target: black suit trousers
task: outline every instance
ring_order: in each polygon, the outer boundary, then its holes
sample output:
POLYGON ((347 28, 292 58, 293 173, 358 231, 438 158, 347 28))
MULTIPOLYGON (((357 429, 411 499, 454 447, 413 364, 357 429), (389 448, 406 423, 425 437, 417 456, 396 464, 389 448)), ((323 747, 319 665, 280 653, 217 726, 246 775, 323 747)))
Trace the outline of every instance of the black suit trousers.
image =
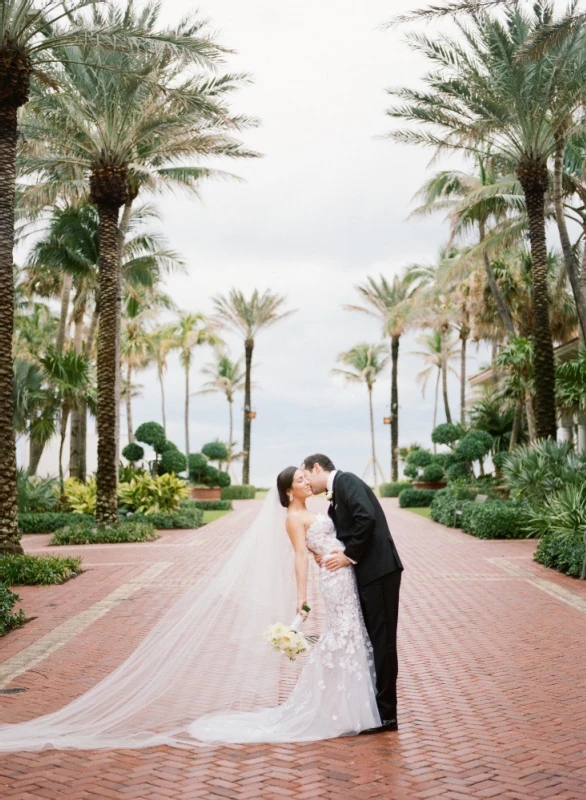
POLYGON ((401 575, 401 570, 396 570, 358 588, 364 619, 373 648, 376 673, 377 703, 382 720, 394 720, 397 714, 397 693, 396 688, 398 672, 397 643, 397 629, 401 575))

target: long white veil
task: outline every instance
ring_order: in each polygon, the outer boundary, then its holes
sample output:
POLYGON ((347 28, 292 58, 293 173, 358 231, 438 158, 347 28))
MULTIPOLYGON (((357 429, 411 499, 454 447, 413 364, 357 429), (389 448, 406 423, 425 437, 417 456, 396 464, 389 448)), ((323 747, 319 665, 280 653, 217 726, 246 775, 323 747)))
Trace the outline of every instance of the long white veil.
POLYGON ((275 621, 289 622, 294 614, 296 597, 293 552, 284 528, 285 512, 273 487, 267 496, 257 517, 235 546, 225 563, 212 568, 178 599, 126 661, 92 689, 55 712, 23 723, 0 725, 0 752, 55 748, 59 749, 138 748, 164 744, 183 747, 197 746, 197 742, 187 735, 186 727, 200 716, 213 711, 244 710, 278 705, 282 658, 264 641, 263 632, 275 621))

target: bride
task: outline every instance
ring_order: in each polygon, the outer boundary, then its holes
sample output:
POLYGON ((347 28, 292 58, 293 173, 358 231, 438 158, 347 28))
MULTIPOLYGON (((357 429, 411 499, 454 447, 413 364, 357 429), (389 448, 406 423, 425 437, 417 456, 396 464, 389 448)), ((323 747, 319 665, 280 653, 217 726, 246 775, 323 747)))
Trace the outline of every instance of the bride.
MULTIPOLYGON (((294 667, 302 670, 289 696, 283 699, 283 688, 290 676, 290 664, 267 644, 263 633, 275 622, 288 622, 307 600, 309 551, 323 557, 344 549, 327 514, 313 514, 305 505, 312 490, 302 471, 291 466, 279 474, 276 489, 270 491, 253 523, 239 537, 231 536, 223 546, 223 564, 200 569, 200 578, 179 596, 133 653, 95 687, 53 712, 16 724, 0 724, 0 752, 48 749, 121 749, 166 745, 189 748, 225 742, 288 742, 317 740, 355 733, 381 725, 375 695, 372 650, 365 628, 353 569, 347 566, 331 572, 322 566, 319 571, 319 584, 326 610, 325 630, 308 655, 300 657, 294 667)), ((197 538, 185 545, 186 558, 198 559, 197 538)), ((46 707, 46 691, 41 704, 46 707)))

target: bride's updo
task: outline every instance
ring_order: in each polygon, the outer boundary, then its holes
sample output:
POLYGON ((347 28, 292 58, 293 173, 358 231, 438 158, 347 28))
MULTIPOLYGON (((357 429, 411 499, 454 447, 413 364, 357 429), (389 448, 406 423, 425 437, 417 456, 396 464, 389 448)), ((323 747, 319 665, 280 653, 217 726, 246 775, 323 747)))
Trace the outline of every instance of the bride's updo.
POLYGON ((277 488, 281 504, 283 507, 288 508, 290 502, 288 493, 292 486, 293 480, 298 467, 291 466, 286 468, 278 475, 277 482, 277 488))

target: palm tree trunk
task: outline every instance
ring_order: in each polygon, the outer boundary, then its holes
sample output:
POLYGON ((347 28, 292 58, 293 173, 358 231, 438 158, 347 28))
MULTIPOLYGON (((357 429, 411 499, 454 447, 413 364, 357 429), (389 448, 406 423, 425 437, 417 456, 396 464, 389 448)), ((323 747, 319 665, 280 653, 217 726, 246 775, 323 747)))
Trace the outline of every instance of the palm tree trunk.
POLYGON ((185 437, 185 451, 187 459, 189 460, 190 446, 189 423, 189 405, 190 387, 189 376, 190 366, 189 361, 186 361, 185 366, 185 394, 184 415, 185 437))
POLYGON ((163 374, 162 370, 159 366, 157 370, 161 393, 162 420, 163 427, 166 434, 166 418, 165 395, 164 387, 163 374))
MULTIPOLYGON (((79 480, 85 483, 87 476, 87 429, 88 413, 87 404, 82 402, 80 406, 79 415, 80 419, 79 428, 79 480)), ((97 301, 91 317, 86 344, 86 350, 89 358, 93 349, 96 334, 99 322, 99 302, 97 301)))
MULTIPOLYGON (((439 399, 439 389, 440 379, 442 375, 442 371, 441 366, 438 370, 435 389, 434 407, 433 424, 433 430, 437 425, 437 419, 439 399)), ((433 449, 434 455, 437 451, 437 445, 434 441, 433 445, 433 449)))
POLYGON ((119 263, 118 254, 118 211, 116 207, 100 203, 98 207, 99 217, 99 247, 100 334, 98 341, 97 373, 98 381, 98 399, 97 420, 98 442, 97 495, 96 516, 99 525, 118 525, 117 485, 118 445, 117 441, 118 395, 120 320, 119 263))
POLYGON ((522 417, 522 403, 516 402, 514 410, 514 416, 513 423, 509 445, 509 451, 513 451, 517 444, 521 427, 522 417))
POLYGON ((56 350, 59 354, 63 349, 67 328, 67 323, 73 279, 72 275, 65 273, 63 277, 61 295, 60 317, 56 340, 56 350))
POLYGON ((391 339, 391 441, 391 481, 397 482, 399 478, 399 414, 398 410, 399 406, 398 399, 398 364, 400 336, 392 336, 391 339))
POLYGON ((2 308, 0 315, 0 529, 0 552, 23 552, 20 542, 17 518, 17 478, 15 433, 13 423, 13 363, 12 348, 14 308, 13 248, 14 240, 15 167, 17 135, 17 105, 11 106, 3 103, 0 109, 0 301, 2 308))
POLYGON ((134 442, 133 424, 132 417, 132 393, 131 389, 132 369, 130 364, 127 365, 127 389, 125 401, 127 422, 128 440, 129 443, 134 442))
POLYGON ((250 458, 251 436, 251 420, 250 416, 251 408, 251 371, 254 343, 254 339, 246 339, 245 344, 245 392, 243 436, 243 472, 242 483, 245 485, 249 484, 250 476, 250 458))
POLYGON ((528 163, 520 164, 517 173, 524 191, 528 216, 532 266, 533 324, 535 407, 535 424, 537 438, 551 438, 555 441, 557 434, 557 426, 555 396, 555 368, 554 353, 549 314, 549 303, 547 277, 547 254, 545 224, 545 194, 548 177, 546 165, 528 163))
POLYGON ((90 356, 92 351, 97 330, 99 321, 99 304, 97 301, 92 314, 88 331, 86 346, 88 356, 90 356))
POLYGON ((466 391, 467 369, 467 342, 469 333, 469 329, 467 327, 463 326, 460 332, 461 346, 461 355, 460 378, 461 383, 460 390, 460 423, 464 426, 466 422, 466 391))
MULTIPOLYGON (((494 298, 501 319, 506 330, 509 335, 515 335, 515 329, 509 310, 501 292, 494 274, 488 253, 484 249, 483 256, 483 261, 489 287, 494 298)), ((486 236, 486 223, 482 220, 479 224, 480 242, 482 243, 486 236)))
POLYGON ((68 404, 64 403, 62 411, 62 416, 60 430, 59 462, 59 477, 61 498, 64 496, 64 480, 63 459, 63 455, 70 408, 68 404))
POLYGON ((452 420, 451 414, 449 406, 448 395, 447 375, 448 371, 446 341, 446 333, 443 329, 441 333, 442 339, 441 366, 442 384, 442 392, 446 417, 446 421, 451 424, 452 420))
POLYGON ((535 415, 533 405, 533 398, 528 387, 525 391, 525 411, 527 420, 527 424, 529 441, 531 443, 535 442, 538 438, 536 428, 535 415))
POLYGON ((377 466, 375 448, 374 416, 373 413, 372 388, 368 386, 369 404, 370 427, 371 439, 371 458, 373 473, 374 487, 375 491, 378 491, 378 483, 377 466))
POLYGON ((35 476, 44 450, 44 444, 33 439, 30 439, 29 446, 29 463, 27 471, 29 476, 35 476))
MULTIPOLYGON (((72 409, 71 413, 70 436, 69 476, 72 478, 80 479, 80 454, 81 438, 80 434, 82 405, 72 409)), ((83 324, 85 312, 85 308, 80 308, 77 312, 74 319, 74 346, 77 354, 81 353, 83 349, 83 324)))
POLYGON ((556 218, 565 264, 574 297, 582 335, 586 338, 586 285, 581 282, 580 270, 571 243, 567 227, 563 204, 563 160, 565 143, 563 138, 559 134, 556 138, 556 145, 554 161, 553 199, 556 218))

